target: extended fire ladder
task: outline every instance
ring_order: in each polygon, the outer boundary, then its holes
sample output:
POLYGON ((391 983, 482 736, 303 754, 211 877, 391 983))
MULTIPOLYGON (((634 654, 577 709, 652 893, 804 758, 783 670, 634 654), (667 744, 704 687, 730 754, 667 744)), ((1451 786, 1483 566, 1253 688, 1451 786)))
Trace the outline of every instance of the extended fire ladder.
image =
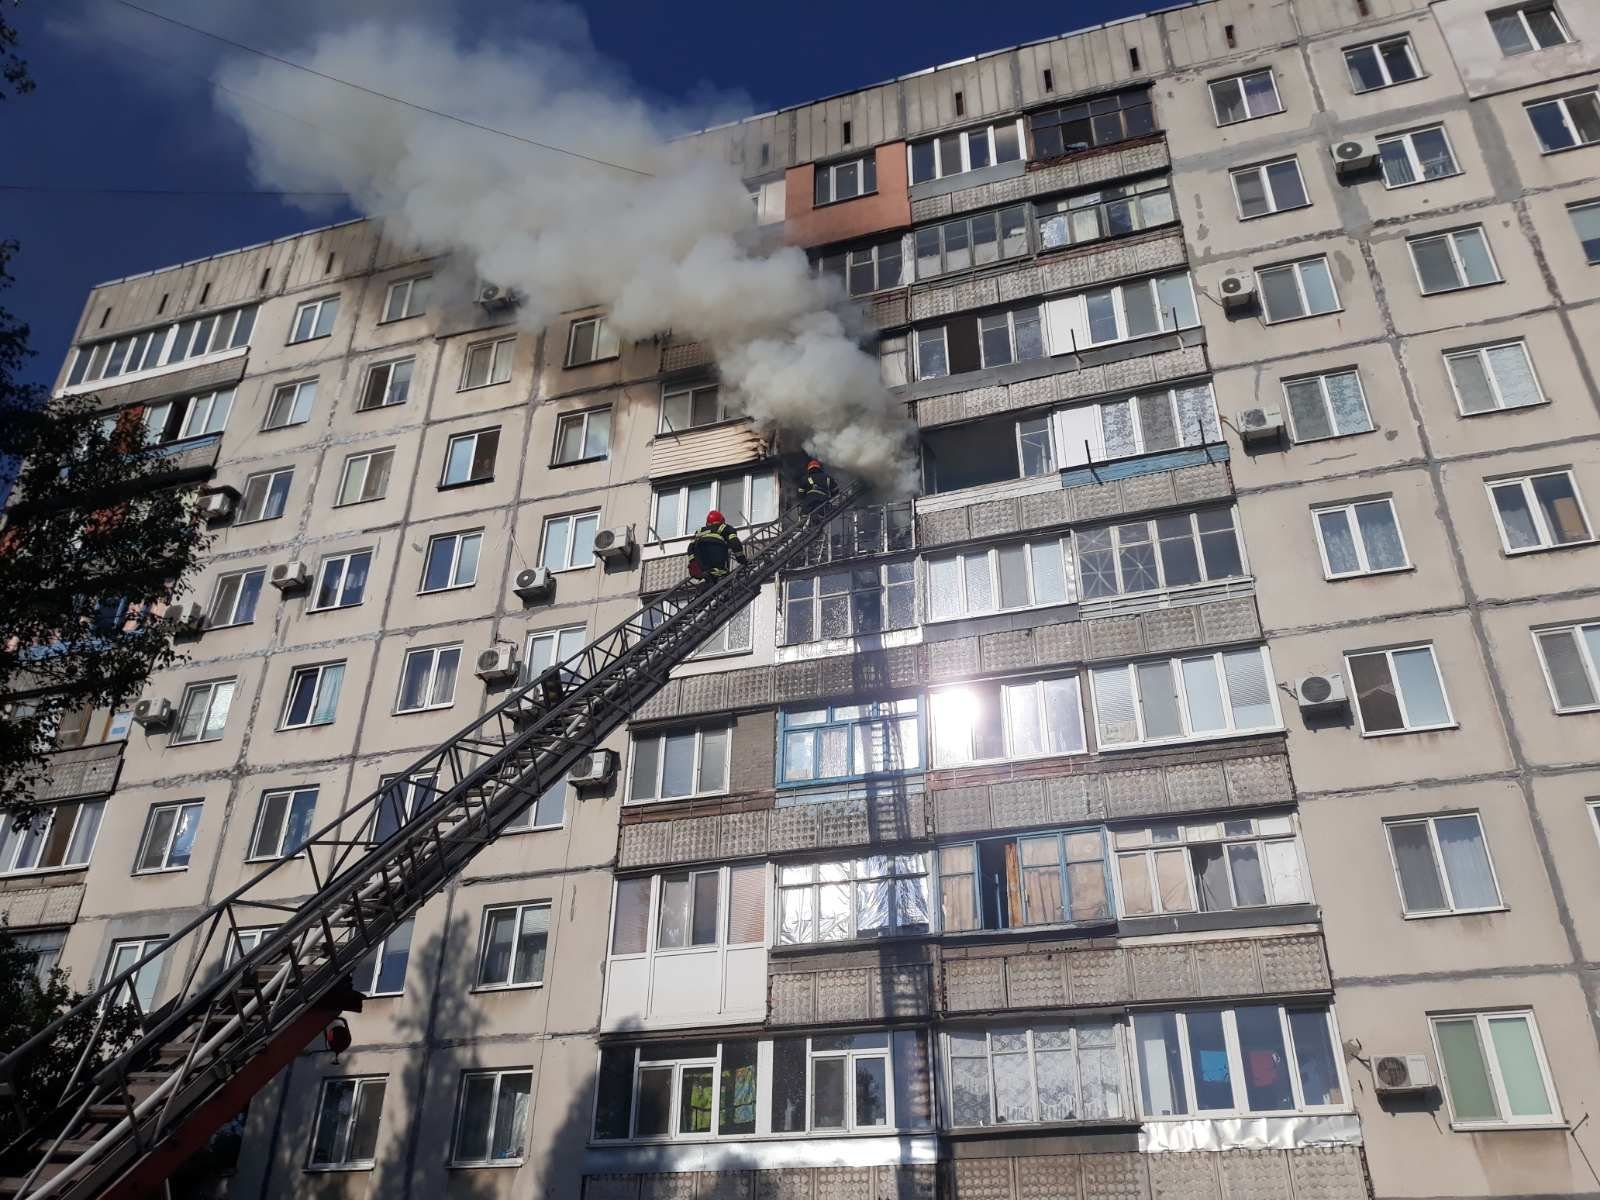
POLYGON ((0 1192, 24 1200, 81 1200, 158 1195, 163 1180, 342 1012, 361 1008, 350 978, 359 961, 448 883, 495 837, 668 681, 669 671, 755 598, 762 585, 793 564, 862 493, 857 484, 809 516, 794 508, 746 535, 747 565, 712 583, 680 582, 574 655, 513 690, 486 714, 408 768, 399 780, 431 779, 418 810, 377 842, 380 809, 397 801, 392 782, 311 835, 298 855, 279 860, 110 980, 70 1012, 0 1062, 0 1100, 8 1097, 14 1114, 0 1159, 0 1192), (175 997, 144 1016, 144 1033, 126 1048, 109 1045, 108 1017, 114 1006, 137 1002, 136 981, 147 967, 182 978, 175 997), (65 1030, 90 1029, 71 1073, 39 1099, 28 1081, 65 1030), (237 933, 268 918, 283 921, 260 945, 235 958, 237 933), (308 863, 315 892, 303 896, 302 863, 308 863))

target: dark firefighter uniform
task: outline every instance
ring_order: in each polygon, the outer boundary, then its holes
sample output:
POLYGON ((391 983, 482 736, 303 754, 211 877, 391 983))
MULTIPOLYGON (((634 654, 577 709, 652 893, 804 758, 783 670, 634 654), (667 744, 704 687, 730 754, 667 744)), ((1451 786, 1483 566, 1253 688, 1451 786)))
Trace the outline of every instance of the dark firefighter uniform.
POLYGON ((807 514, 814 513, 827 504, 837 492, 836 486, 819 460, 813 459, 807 465, 806 471, 801 483, 799 494, 800 503, 807 514))
POLYGON ((689 553, 693 563, 698 565, 702 576, 719 577, 728 574, 731 559, 744 565, 745 553, 736 529, 725 521, 720 511, 713 510, 707 514, 706 522, 691 539, 689 553))

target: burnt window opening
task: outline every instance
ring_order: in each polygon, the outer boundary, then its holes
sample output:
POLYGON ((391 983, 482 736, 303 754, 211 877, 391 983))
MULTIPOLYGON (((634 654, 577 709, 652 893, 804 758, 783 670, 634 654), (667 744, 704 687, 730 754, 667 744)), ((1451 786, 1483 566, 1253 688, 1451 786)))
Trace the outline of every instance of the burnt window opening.
POLYGON ((965 111, 964 96, 963 92, 958 90, 954 94, 954 108, 956 117, 960 117, 965 115, 965 111))
POLYGON ((1043 79, 1043 90, 1048 93, 1054 91, 1053 71, 1049 68, 1045 68, 1042 73, 1043 79))
POLYGON ((842 124, 842 143, 847 146, 851 144, 852 140, 852 122, 846 119, 842 124))
POLYGON ((1036 159, 1045 159, 1146 135, 1155 130, 1150 87, 1138 87, 1084 101, 1042 109, 1028 115, 1036 159))
POLYGON ((1237 42, 1235 28, 1232 24, 1224 25, 1224 34, 1226 45, 1230 48, 1236 48, 1237 42))
POLYGON ((1130 67, 1133 71, 1138 71, 1141 67, 1140 56, 1138 48, 1134 47, 1130 47, 1128 52, 1130 67))
POLYGON ((1003 417, 945 429, 928 430, 922 437, 925 494, 934 494, 1046 474, 1055 468, 1048 455, 1035 452, 1040 436, 1047 438, 1047 418, 1003 417))

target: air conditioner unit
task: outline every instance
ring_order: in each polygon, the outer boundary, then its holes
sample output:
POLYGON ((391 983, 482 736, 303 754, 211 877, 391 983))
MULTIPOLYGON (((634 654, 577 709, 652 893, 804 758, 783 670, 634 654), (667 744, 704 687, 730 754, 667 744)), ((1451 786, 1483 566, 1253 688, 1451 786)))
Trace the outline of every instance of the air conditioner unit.
POLYGON ((237 493, 230 488, 206 493, 200 500, 200 512, 202 519, 209 523, 214 523, 229 519, 233 515, 237 501, 237 493))
POLYGON ((143 699, 136 704, 133 713, 133 720, 147 730, 154 731, 164 730, 171 727, 174 717, 174 709, 170 701, 165 699, 143 699))
POLYGON ((1231 312, 1244 310, 1256 304, 1256 289, 1254 276, 1247 272, 1228 271, 1220 278, 1219 289, 1224 309, 1231 312))
POLYGON ((1373 1056, 1373 1073, 1377 1093, 1402 1093, 1426 1091, 1436 1087, 1428 1058, 1422 1054, 1386 1054, 1373 1056))
POLYGON ((173 626, 180 632, 199 632, 203 627, 206 615, 206 611, 202 605, 196 602, 184 604, 173 604, 168 606, 162 614, 162 621, 173 626))
POLYGON ((1349 702, 1344 679, 1339 673, 1325 675, 1313 674, 1296 679, 1294 690, 1302 714, 1313 714, 1336 711, 1345 708, 1349 702))
POLYGON ((478 304, 488 311, 501 311, 516 306, 519 298, 513 289, 492 283, 481 283, 474 298, 478 304))
POLYGON ((486 649, 478 654, 475 674, 487 683, 514 678, 518 670, 516 649, 513 645, 503 644, 486 649))
POLYGON ((1336 172, 1341 175, 1368 170, 1376 165, 1378 158, 1378 148, 1375 140, 1367 138, 1350 138, 1337 141, 1330 145, 1330 153, 1336 165, 1336 172))
POLYGON ((310 573, 306 564, 298 559, 273 565, 270 576, 270 583, 281 591, 286 593, 304 588, 309 585, 310 573))
POLYGON ((1241 411, 1235 417, 1235 428, 1245 444, 1279 441, 1285 426, 1281 411, 1277 409, 1255 408, 1241 411))
POLYGON ((635 544, 631 526, 602 529, 595 534, 593 547, 595 555, 605 562, 615 562, 626 561, 631 557, 635 544))
POLYGON ((548 567, 540 566, 521 570, 516 577, 513 590, 520 597, 525 600, 546 599, 554 593, 554 575, 548 567))
POLYGON ((569 780, 576 787, 592 787, 609 785, 615 777, 617 770, 617 755, 612 750, 600 749, 591 752, 579 758, 570 770, 569 780))

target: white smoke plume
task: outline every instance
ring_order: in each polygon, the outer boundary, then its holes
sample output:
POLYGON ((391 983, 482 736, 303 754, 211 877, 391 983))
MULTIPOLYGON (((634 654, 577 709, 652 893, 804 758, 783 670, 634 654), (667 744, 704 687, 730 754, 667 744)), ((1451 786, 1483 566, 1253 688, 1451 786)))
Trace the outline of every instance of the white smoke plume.
POLYGON ((250 140, 253 167, 263 185, 291 190, 344 192, 361 211, 382 216, 429 250, 452 253, 480 277, 517 290, 524 298, 518 318, 532 329, 575 306, 604 304, 621 336, 635 339, 665 332, 705 343, 715 354, 725 385, 762 427, 787 431, 832 465, 898 491, 910 488, 909 422, 881 383, 876 357, 860 349, 837 282, 814 275, 801 251, 752 237, 752 204, 736 168, 693 141, 670 141, 694 116, 643 102, 620 74, 572 36, 466 46, 446 32, 407 24, 369 23, 318 36, 287 56, 318 71, 510 133, 633 169, 601 165, 470 127, 260 59, 240 58, 220 67, 215 101, 242 125, 250 140))

